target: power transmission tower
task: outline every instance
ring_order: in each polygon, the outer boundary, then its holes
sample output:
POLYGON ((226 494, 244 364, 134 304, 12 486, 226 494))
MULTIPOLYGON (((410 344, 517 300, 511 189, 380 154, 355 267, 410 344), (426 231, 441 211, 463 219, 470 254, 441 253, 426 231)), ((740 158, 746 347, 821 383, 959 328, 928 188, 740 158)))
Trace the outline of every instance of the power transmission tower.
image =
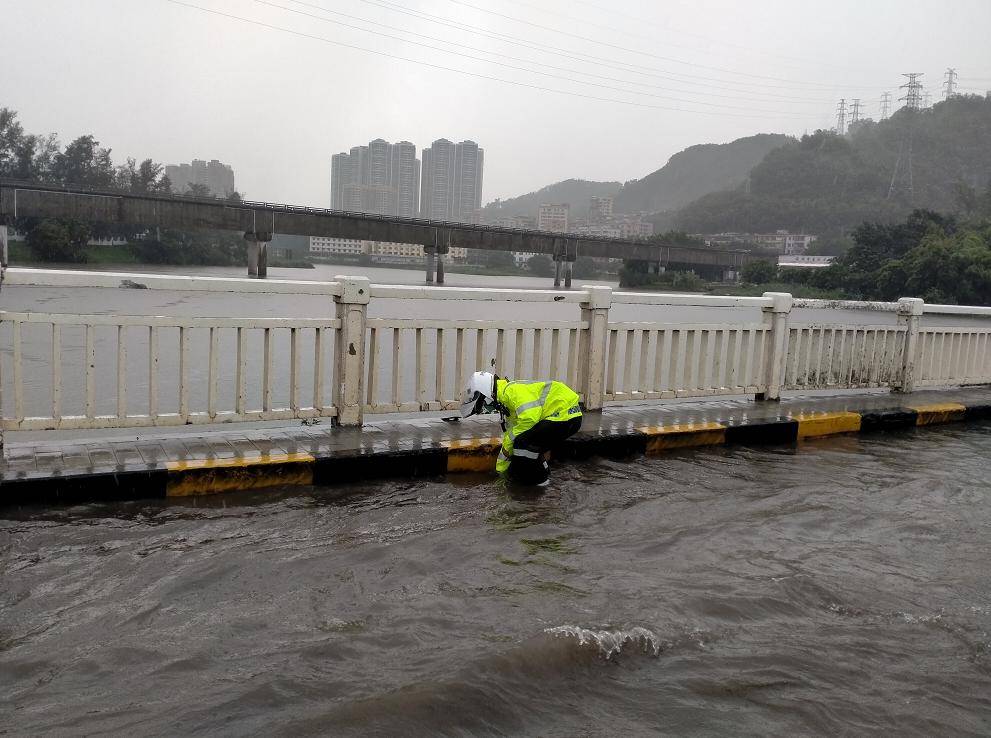
POLYGON ((922 102, 922 84, 920 79, 924 73, 909 73, 901 75, 908 78, 908 82, 900 87, 900 89, 906 89, 906 95, 900 98, 899 101, 904 101, 907 108, 914 110, 919 110, 922 102))
POLYGON ((846 105, 845 99, 841 99, 838 104, 837 109, 837 133, 840 135, 844 135, 845 131, 846 105))
POLYGON ((927 109, 931 107, 931 94, 928 90, 924 94, 922 108, 927 109))
POLYGON ((945 100, 954 96, 956 83, 957 73, 954 68, 948 68, 944 74, 945 80, 943 83, 945 100))
POLYGON ((911 203, 914 199, 912 132, 910 127, 906 136, 900 144, 899 151, 890 183, 887 199, 891 200, 896 194, 905 194, 911 203))
POLYGON ((887 118, 889 114, 891 99, 891 92, 884 92, 881 99, 881 119, 883 120, 887 118))
POLYGON ((852 104, 851 117, 850 123, 851 127, 860 121, 860 115, 861 101, 859 98, 853 100, 852 104))

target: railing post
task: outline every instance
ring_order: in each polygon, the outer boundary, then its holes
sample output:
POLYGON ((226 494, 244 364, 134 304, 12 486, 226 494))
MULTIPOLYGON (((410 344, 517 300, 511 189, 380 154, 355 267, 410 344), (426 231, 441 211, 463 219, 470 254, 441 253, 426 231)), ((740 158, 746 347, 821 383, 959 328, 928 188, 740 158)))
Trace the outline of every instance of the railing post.
POLYGON ((603 286, 587 286, 582 288, 588 292, 588 300, 581 303, 581 320, 588 326, 580 331, 579 352, 578 390, 583 399, 586 410, 595 411, 601 410, 603 403, 605 360, 607 347, 609 311, 611 304, 612 288, 603 286))
POLYGON ((783 383, 788 334, 788 317, 793 304, 793 296, 788 293, 764 292, 763 297, 772 299, 772 304, 764 309, 765 319, 770 325, 770 337, 769 346, 765 353, 766 363, 765 385, 767 391, 756 395, 756 400, 779 401, 781 388, 783 383))
POLYGON ((335 296, 336 314, 341 323, 335 342, 335 356, 333 401, 337 411, 337 426, 361 426, 363 417, 363 384, 365 369, 365 336, 367 307, 370 297, 370 283, 367 277, 336 276, 335 280, 342 284, 341 296, 335 296))
POLYGON ((901 298, 898 302, 898 320, 906 329, 902 346, 901 367, 892 387, 893 391, 903 393, 913 392, 915 381, 915 361, 918 347, 920 320, 924 310, 924 300, 917 298, 901 298))

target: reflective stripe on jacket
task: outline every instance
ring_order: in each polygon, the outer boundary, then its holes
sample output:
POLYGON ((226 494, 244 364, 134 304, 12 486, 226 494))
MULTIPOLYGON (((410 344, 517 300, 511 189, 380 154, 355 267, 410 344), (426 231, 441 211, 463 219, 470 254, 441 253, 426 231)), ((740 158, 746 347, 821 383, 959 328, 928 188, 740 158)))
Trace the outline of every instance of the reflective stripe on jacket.
POLYGON ((499 473, 507 472, 513 455, 535 459, 539 456, 536 452, 526 449, 514 450, 514 442, 517 437, 543 420, 554 421, 566 421, 581 415, 578 394, 565 384, 557 381, 510 381, 498 378, 496 388, 497 401, 508 411, 507 428, 495 467, 499 473))

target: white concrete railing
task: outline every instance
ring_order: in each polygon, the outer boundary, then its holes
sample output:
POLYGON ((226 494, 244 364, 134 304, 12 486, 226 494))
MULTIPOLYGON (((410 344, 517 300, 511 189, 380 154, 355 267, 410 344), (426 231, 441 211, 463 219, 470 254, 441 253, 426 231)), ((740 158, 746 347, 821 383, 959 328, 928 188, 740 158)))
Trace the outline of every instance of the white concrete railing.
POLYGON ((910 297, 891 304, 794 299, 778 292, 752 298, 615 292, 604 286, 571 291, 417 287, 372 285, 363 277, 338 277, 330 282, 240 279, 22 269, 9 269, 3 286, 137 288, 251 295, 302 295, 332 298, 336 314, 327 318, 254 318, 63 314, 0 310, 0 431, 160 426, 282 419, 334 418, 340 426, 360 425, 365 414, 454 409, 470 371, 490 367, 507 376, 560 378, 577 387, 590 411, 618 401, 748 394, 775 400, 782 391, 882 387, 910 393, 915 387, 991 383, 991 308, 929 305, 910 297), (542 305, 561 304, 576 310, 571 320, 411 318, 403 306, 410 301, 459 301, 450 305, 523 303, 540 315, 542 305), (665 310, 705 307, 726 312, 726 318, 696 323, 666 319, 665 310), (864 325, 842 317, 850 309, 890 315, 889 323, 864 325), (649 320, 610 321, 613 306, 660 314, 649 320), (985 319, 969 326, 920 326, 922 315, 944 315, 955 321, 985 319), (831 311, 836 321, 804 322, 793 308, 831 311), (367 317, 371 300, 387 317, 367 317), (30 372, 33 397, 25 395, 26 372, 30 372))

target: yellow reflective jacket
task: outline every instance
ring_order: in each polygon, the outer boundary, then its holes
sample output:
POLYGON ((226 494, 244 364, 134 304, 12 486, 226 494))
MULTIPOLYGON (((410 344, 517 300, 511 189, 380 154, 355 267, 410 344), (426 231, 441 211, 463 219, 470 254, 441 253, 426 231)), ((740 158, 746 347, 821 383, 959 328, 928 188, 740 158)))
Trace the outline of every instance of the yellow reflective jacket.
POLYGON ((579 404, 579 395, 564 383, 556 381, 510 381, 499 378, 496 383, 496 400, 508 411, 507 428, 497 460, 496 467, 497 472, 504 473, 508 470, 513 453, 515 438, 531 428, 542 420, 555 421, 566 421, 581 415, 579 404))

